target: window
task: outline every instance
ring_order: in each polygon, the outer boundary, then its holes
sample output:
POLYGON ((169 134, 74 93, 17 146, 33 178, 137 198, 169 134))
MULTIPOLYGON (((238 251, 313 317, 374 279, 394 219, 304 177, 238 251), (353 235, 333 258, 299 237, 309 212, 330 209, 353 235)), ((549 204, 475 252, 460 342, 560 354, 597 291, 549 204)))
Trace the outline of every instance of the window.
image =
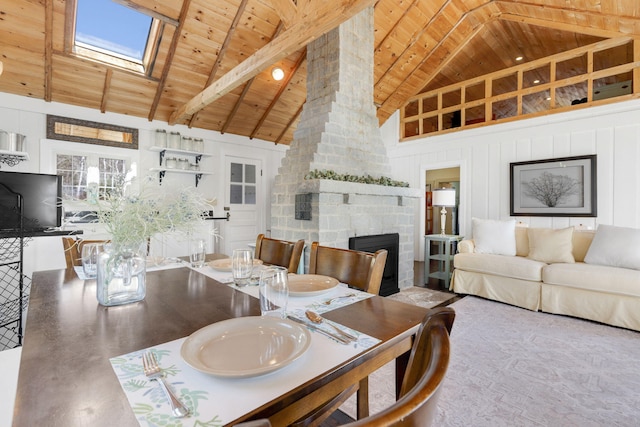
POLYGON ((256 166, 251 164, 231 163, 230 168, 230 204, 256 204, 256 166))
POLYGON ((127 173, 126 161, 122 159, 84 155, 62 154, 56 154, 57 164, 56 173, 62 176, 62 195, 64 200, 87 201, 91 202, 97 199, 103 199, 105 195, 110 193, 115 189, 121 187, 127 173), (97 165, 89 166, 97 163, 97 165))
POLYGON ((150 74, 153 61, 159 44, 160 22, 156 19, 110 0, 76 0, 76 16, 74 40, 73 47, 76 54, 116 66, 139 72, 150 74))

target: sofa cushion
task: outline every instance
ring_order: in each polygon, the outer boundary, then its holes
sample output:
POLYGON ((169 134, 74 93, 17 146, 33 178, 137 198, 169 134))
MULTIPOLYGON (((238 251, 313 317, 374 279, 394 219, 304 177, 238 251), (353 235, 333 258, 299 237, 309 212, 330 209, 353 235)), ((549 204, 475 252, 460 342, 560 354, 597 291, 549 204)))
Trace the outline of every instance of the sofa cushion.
POLYGON ((615 267, 596 265, 592 265, 584 263, 575 263, 573 264, 550 264, 544 267, 542 275, 544 283, 553 285, 566 286, 601 292, 640 297, 640 271, 636 270, 615 267))
POLYGON ((475 248, 475 252, 479 253, 516 256, 516 251, 515 226, 516 220, 498 221, 500 220, 488 220, 472 218, 472 229, 475 248))
POLYGON ((547 264, 522 257, 490 254, 466 253, 459 253, 454 256, 454 268, 472 272, 477 272, 532 281, 542 281, 542 268, 547 264))
POLYGON ((584 259, 584 263, 640 270, 640 229, 621 227, 606 225, 599 225, 590 247, 584 259))
POLYGON ((538 261, 548 263, 574 263, 575 261, 572 252, 572 245, 573 227, 561 229, 539 228, 528 228, 529 250, 528 258, 538 261))

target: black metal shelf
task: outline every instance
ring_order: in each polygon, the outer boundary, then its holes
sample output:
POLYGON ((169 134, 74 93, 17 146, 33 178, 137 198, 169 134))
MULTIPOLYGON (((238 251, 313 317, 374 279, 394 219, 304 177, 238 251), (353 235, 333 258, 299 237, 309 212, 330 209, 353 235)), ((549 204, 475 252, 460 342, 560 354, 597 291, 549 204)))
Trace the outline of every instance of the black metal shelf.
POLYGON ((23 261, 24 247, 31 239, 25 235, 22 196, 14 192, 4 184, 0 184, 0 193, 10 196, 6 200, 15 199, 15 205, 5 206, 0 207, 0 223, 15 224, 15 219, 19 218, 19 228, 10 230, 3 230, 0 234, 0 350, 21 346, 23 337, 23 315, 27 305, 31 280, 23 274, 23 261))

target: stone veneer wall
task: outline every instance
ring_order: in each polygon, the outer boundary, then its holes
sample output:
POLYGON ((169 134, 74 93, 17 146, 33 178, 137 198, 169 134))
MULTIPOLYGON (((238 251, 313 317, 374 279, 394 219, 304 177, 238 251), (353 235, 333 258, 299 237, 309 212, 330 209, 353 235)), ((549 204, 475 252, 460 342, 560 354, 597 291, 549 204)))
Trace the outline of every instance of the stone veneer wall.
POLYGON ((368 8, 345 23, 309 44, 307 51, 307 98, 294 138, 283 160, 273 187, 271 214, 271 237, 289 240, 305 239, 309 247, 312 241, 319 241, 321 245, 348 248, 348 237, 376 234, 400 233, 399 263, 399 288, 413 285, 413 232, 414 202, 419 196, 418 190, 322 180, 304 180, 304 176, 311 170, 328 170, 355 175, 389 176, 390 168, 373 101, 373 8, 368 8), (295 220, 295 194, 312 193, 312 220, 295 220))

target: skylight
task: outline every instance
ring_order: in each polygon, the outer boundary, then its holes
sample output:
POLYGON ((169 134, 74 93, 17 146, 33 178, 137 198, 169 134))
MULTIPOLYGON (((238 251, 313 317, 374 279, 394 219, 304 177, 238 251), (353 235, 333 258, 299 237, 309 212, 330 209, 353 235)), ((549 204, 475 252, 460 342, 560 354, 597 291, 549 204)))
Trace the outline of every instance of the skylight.
POLYGON ((144 65, 146 51, 149 47, 149 41, 153 26, 153 18, 137 11, 108 0, 77 0, 75 36, 76 53, 101 61, 128 68, 125 61, 135 64, 139 67, 144 65))

